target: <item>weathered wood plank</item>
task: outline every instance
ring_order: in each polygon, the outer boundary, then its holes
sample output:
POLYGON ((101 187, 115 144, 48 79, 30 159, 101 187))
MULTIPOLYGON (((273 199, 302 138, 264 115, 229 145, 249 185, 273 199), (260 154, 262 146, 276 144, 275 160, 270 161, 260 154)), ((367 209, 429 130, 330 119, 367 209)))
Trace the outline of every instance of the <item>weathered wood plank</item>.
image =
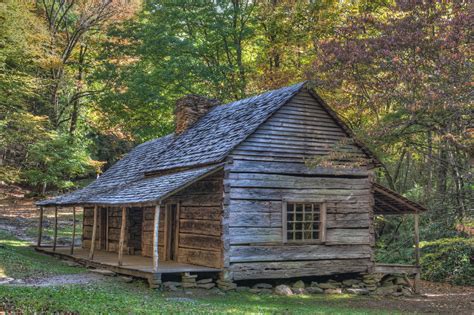
POLYGON ((229 217, 229 227, 265 227, 278 226, 278 221, 280 222, 279 226, 281 226, 281 213, 278 217, 274 216, 272 219, 272 213, 248 212, 230 212, 229 217))
POLYGON ((282 242, 282 228, 265 228, 257 227, 259 228, 245 227, 246 228, 238 227, 229 227, 229 240, 231 245, 238 244, 260 243, 263 242, 282 242))
POLYGON ((268 162, 245 161, 234 158, 233 164, 232 165, 231 172, 256 172, 264 174, 293 174, 316 175, 321 175, 356 176, 367 177, 369 173, 366 168, 352 169, 318 167, 314 168, 310 168, 302 162, 300 163, 268 162))
POLYGON ((286 132, 303 135, 309 133, 320 136, 330 136, 336 139, 343 138, 347 136, 340 130, 335 129, 333 130, 328 128, 326 129, 322 127, 321 128, 309 127, 304 127, 298 128, 293 126, 287 125, 281 126, 277 124, 273 124, 269 123, 268 125, 261 125, 260 130, 264 130, 276 132, 286 133, 286 132))
POLYGON ((328 260, 306 261, 278 262, 243 263, 235 263, 230 265, 230 269, 234 276, 234 280, 255 279, 288 278, 308 276, 318 276, 345 273, 366 272, 372 264, 369 259, 349 259, 345 260, 328 260))
POLYGON ((286 175, 274 174, 237 173, 230 173, 229 178, 225 183, 235 187, 247 187, 252 188, 256 187, 271 188, 304 189, 370 189, 371 184, 367 178, 333 178, 311 177, 306 177, 286 175))
POLYGON ((178 260, 179 262, 192 264, 210 267, 216 268, 220 268, 222 265, 222 257, 221 252, 194 249, 180 248, 178 256, 178 260))
POLYGON ((329 139, 325 137, 317 137, 313 135, 309 136, 295 136, 284 134, 280 135, 280 134, 267 133, 263 131, 257 131, 249 137, 247 141, 260 142, 264 142, 267 140, 282 144, 287 143, 299 145, 309 144, 310 145, 321 146, 332 147, 336 144, 341 142, 340 139, 329 139))
POLYGON ((230 258, 231 262, 252 262, 277 261, 317 260, 334 259, 343 259, 370 258, 372 250, 370 246, 366 245, 341 245, 333 246, 305 244, 286 244, 282 245, 270 245, 248 246, 230 246, 230 258))
POLYGON ((232 188, 230 192, 230 198, 233 199, 262 200, 280 200, 284 198, 301 199, 307 199, 326 196, 333 198, 337 197, 337 198, 349 200, 351 199, 355 200, 356 198, 365 196, 366 197, 370 195, 370 191, 366 189, 299 189, 290 189, 244 188, 232 188))
POLYGON ((365 244, 370 245, 370 234, 369 229, 342 229, 339 228, 335 229, 327 229, 327 244, 365 244))
POLYGON ((281 137, 294 137, 299 138, 306 139, 310 137, 316 139, 322 139, 322 138, 335 142, 342 141, 340 140, 344 138, 340 135, 336 135, 328 134, 321 132, 315 132, 311 133, 311 137, 307 132, 291 129, 283 129, 272 127, 262 127, 253 134, 255 135, 263 135, 281 137))
POLYGON ((214 220, 220 220, 221 214, 222 212, 220 207, 211 207, 197 206, 195 207, 181 207, 180 218, 181 219, 187 219, 214 220))
POLYGON ((180 219, 180 231, 183 233, 193 234, 208 235, 220 236, 221 232, 221 226, 220 221, 202 220, 192 220, 180 219))
POLYGON ((220 236, 213 236, 194 234, 180 233, 179 242, 179 248, 191 248, 205 250, 220 251, 222 246, 220 236))

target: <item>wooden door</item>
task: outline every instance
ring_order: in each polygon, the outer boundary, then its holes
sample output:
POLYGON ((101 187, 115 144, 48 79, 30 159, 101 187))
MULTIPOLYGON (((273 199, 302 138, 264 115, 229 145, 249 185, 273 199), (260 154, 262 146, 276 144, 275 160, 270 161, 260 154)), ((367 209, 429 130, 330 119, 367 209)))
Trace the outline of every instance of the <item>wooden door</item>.
POLYGON ((168 204, 166 207, 166 244, 165 248, 166 254, 165 260, 177 261, 178 250, 179 232, 179 206, 175 203, 173 204, 168 204))

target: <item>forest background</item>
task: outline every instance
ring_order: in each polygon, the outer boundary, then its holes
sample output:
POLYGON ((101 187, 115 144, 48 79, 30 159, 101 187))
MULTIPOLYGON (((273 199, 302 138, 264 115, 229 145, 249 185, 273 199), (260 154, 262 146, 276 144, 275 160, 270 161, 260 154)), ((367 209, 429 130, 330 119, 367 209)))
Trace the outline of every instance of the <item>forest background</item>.
MULTIPOLYGON (((262 1, 240 0, 190 1, 123 0, 0 0, 0 181, 6 185, 21 185, 37 196, 56 194, 83 186, 109 167, 137 144, 172 132, 174 101, 186 94, 200 94, 227 102, 307 79, 376 154, 383 164, 376 174, 377 181, 426 206, 430 211, 422 216, 421 227, 423 277, 431 280, 474 285, 474 241, 472 159, 474 149, 473 132, 472 81, 474 7, 469 1, 338 1, 334 0, 292 1, 270 0, 262 1)), ((377 260, 381 262, 413 263, 413 226, 412 217, 377 217, 377 260)))

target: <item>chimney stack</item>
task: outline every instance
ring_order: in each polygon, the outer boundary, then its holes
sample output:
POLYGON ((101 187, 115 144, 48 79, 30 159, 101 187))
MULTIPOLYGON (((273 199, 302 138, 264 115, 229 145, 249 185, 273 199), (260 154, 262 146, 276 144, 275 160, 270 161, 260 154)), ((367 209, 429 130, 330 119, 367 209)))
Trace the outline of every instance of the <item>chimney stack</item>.
POLYGON ((175 134, 181 134, 194 124, 194 123, 202 117, 214 106, 219 104, 218 100, 214 99, 210 99, 203 96, 191 94, 177 100, 174 113, 175 115, 175 134))

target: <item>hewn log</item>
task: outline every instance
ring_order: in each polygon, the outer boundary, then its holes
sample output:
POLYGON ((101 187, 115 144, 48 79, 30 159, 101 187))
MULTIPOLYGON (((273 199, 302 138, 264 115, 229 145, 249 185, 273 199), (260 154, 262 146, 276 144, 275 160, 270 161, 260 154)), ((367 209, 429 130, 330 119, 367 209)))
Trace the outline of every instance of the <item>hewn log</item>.
POLYGON ((240 262, 288 261, 307 260, 349 259, 371 258, 372 248, 367 245, 337 245, 333 246, 306 244, 298 244, 273 245, 236 246, 232 245, 230 248, 230 259, 231 263, 240 262))
POLYGON ((91 241, 89 256, 89 260, 93 260, 94 256, 96 239, 97 227, 98 206, 96 204, 94 207, 94 214, 93 225, 91 241))
POLYGON ((72 239, 71 243, 70 254, 73 255, 74 253, 75 240, 76 228, 76 208, 74 205, 73 210, 73 222, 72 239))
POLYGON ((235 228, 229 227, 229 239, 231 245, 238 244, 244 244, 268 242, 282 242, 282 231, 281 227, 279 228, 235 228))
POLYGON ((53 245, 53 251, 56 251, 57 242, 57 238, 58 222, 58 208, 56 205, 54 215, 54 228, 53 245))
POLYGON ((196 249, 216 251, 220 251, 222 246, 220 236, 211 236, 195 234, 190 234, 180 233, 179 242, 179 248, 191 248, 196 249))
POLYGON ((210 267, 217 268, 222 267, 222 256, 220 251, 214 251, 194 249, 180 248, 178 259, 179 262, 192 264, 210 267))
POLYGON ((230 198, 233 199, 258 200, 266 200, 277 201, 286 198, 294 200, 303 199, 313 199, 317 196, 327 196, 331 198, 348 199, 356 200, 357 198, 370 196, 370 191, 367 189, 297 189, 249 188, 239 188, 233 187, 230 192, 230 198))
POLYGON ((123 253, 125 237, 126 221, 126 207, 122 207, 122 219, 121 226, 119 243, 118 258, 118 265, 121 266, 122 266, 123 262, 123 253))
POLYGON ((368 228, 366 229, 327 229, 326 234, 326 242, 331 245, 344 244, 359 244, 361 245, 370 244, 370 233, 368 228))
POLYGON ((37 247, 40 247, 41 245, 42 238, 43 226, 43 221, 44 211, 43 207, 39 207, 39 219, 38 230, 37 247))
POLYGON ((202 220, 190 220, 180 219, 180 231, 183 233, 192 233, 204 235, 209 235, 220 236, 221 232, 221 225, 220 221, 202 220))
POLYGON ((336 260, 332 259, 330 260, 304 261, 276 262, 237 263, 231 264, 230 269, 233 272, 234 280, 255 279, 288 278, 310 276, 319 276, 343 273, 351 273, 366 272, 371 265, 370 259, 352 259, 336 260))
POLYGON ((221 208, 219 207, 207 207, 203 206, 189 207, 183 207, 182 205, 180 212, 180 219, 188 219, 193 220, 191 219, 210 220, 220 220, 221 214, 221 208))
POLYGON ((154 223, 154 232, 153 241, 154 239, 153 246, 153 270, 156 274, 157 273, 159 268, 159 253, 158 249, 159 241, 159 228, 160 208, 161 204, 157 204, 155 208, 154 223))
POLYGON ((299 163, 272 162, 250 161, 234 159, 231 170, 232 173, 237 172, 255 172, 271 174, 288 174, 321 175, 338 175, 342 176, 345 175, 367 177, 369 173, 366 168, 361 168, 357 169, 353 168, 334 168, 320 167, 310 168, 305 165, 303 161, 299 163))

